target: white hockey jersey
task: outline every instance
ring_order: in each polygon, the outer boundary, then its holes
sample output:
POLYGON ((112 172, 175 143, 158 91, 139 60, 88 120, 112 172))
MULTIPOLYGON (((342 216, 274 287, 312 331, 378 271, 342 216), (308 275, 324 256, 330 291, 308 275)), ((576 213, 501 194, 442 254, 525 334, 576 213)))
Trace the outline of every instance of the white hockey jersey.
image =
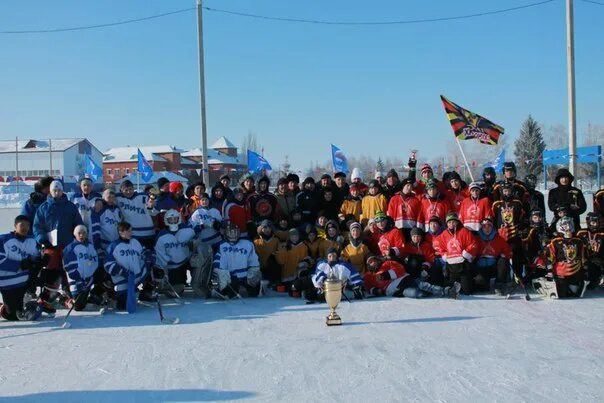
POLYGON ((99 214, 101 246, 105 251, 109 246, 109 244, 119 239, 119 235, 117 227, 118 223, 122 221, 122 215, 120 209, 116 206, 112 206, 104 205, 103 208, 99 214))
MULTIPOLYGON (((181 224, 175 234, 165 229, 158 234, 155 245, 156 263, 161 268, 170 270, 178 268, 184 264, 189 260, 191 253, 188 244, 196 235, 196 230, 189 225, 181 224)), ((195 228, 199 231, 199 226, 195 228)))
POLYGON ((353 286, 360 285, 362 280, 359 274, 349 262, 338 261, 331 267, 326 260, 318 261, 314 275, 312 277, 313 284, 318 288, 322 288, 325 280, 330 276, 334 276, 345 283, 349 283, 353 286))
POLYGON ((189 222, 193 227, 198 226, 203 227, 199 236, 202 243, 211 246, 215 245, 222 241, 221 233, 214 228, 214 222, 222 222, 222 215, 217 209, 213 208, 207 209, 200 206, 191 216, 189 222))
POLYGON ((66 246, 63 252, 63 265, 67 274, 70 290, 74 296, 84 291, 91 282, 92 277, 99 265, 99 261, 97 253, 93 244, 89 242, 82 243, 74 240, 73 242, 66 246))
POLYGON ((25 286, 29 279, 29 270, 21 270, 20 265, 21 260, 29 258, 35 258, 40 256, 35 239, 31 236, 24 238, 16 236, 14 232, 0 235, 0 289, 2 291, 25 286))
POLYGON ((147 273, 144 258, 145 250, 139 242, 134 238, 129 240, 119 239, 111 243, 107 250, 107 256, 104 263, 104 268, 111 277, 114 284, 116 292, 127 292, 128 275, 132 272, 135 276, 135 284, 140 284, 144 279, 147 273))
POLYGON ((70 201, 75 204, 79 212, 82 219, 83 224, 87 226, 89 235, 92 240, 92 234, 99 232, 98 220, 93 217, 93 213, 95 206, 96 202, 102 200, 102 198, 100 194, 96 192, 91 192, 88 196, 80 192, 76 192, 71 196, 70 201))
POLYGON ((131 225, 133 229, 133 236, 137 238, 152 238, 155 234, 154 225, 152 215, 154 215, 153 211, 148 210, 146 205, 149 199, 148 195, 144 193, 135 193, 131 198, 127 198, 121 193, 117 194, 117 203, 122 215, 123 219, 131 225))
POLYGON ((240 279, 246 278, 248 269, 254 267, 259 267, 259 260, 253 243, 246 239, 239 239, 237 243, 234 244, 224 241, 219 244, 218 249, 214 257, 213 269, 229 270, 231 276, 240 279))

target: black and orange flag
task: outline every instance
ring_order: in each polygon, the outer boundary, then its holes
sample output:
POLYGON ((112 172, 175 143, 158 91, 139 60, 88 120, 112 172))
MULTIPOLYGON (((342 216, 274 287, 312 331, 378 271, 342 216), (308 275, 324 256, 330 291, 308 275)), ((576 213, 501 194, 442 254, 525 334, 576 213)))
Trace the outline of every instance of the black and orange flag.
POLYGON ((494 145, 498 143, 499 138, 504 132, 504 128, 479 115, 467 110, 452 102, 442 95, 441 97, 446 113, 456 137, 459 140, 478 139, 482 144, 494 145))

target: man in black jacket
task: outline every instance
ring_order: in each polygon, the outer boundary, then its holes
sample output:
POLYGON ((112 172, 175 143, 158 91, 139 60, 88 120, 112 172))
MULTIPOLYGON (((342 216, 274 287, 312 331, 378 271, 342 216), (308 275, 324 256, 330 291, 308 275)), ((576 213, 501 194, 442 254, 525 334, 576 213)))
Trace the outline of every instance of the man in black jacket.
POLYGON ((555 182, 558 186, 549 191, 548 200, 548 207, 550 211, 555 212, 557 207, 565 205, 569 206, 568 216, 572 217, 574 222, 575 230, 580 229, 580 215, 586 212, 587 206, 583 194, 581 190, 571 185, 574 180, 574 176, 565 168, 560 168, 556 176, 555 182))

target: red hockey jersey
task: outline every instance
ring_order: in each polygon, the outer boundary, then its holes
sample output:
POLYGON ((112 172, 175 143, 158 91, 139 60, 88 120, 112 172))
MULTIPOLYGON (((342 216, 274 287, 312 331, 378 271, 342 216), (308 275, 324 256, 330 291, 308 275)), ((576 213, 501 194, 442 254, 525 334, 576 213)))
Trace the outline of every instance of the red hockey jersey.
POLYGON ((391 230, 381 235, 378 242, 378 247, 380 251, 383 256, 388 256, 390 248, 394 249, 397 257, 404 255, 405 249, 405 244, 399 228, 392 228, 391 230))
POLYGON ((399 228, 412 228, 417 227, 420 221, 421 209, 421 203, 413 193, 404 196, 402 193, 398 193, 391 198, 388 205, 387 215, 393 219, 396 227, 399 228))
POLYGON ((486 197, 475 200, 470 197, 466 197, 462 202, 459 211, 459 218, 465 227, 473 231, 478 231, 480 228, 480 222, 486 217, 492 215, 490 200, 486 197))
POLYGON ((442 232, 434 241, 434 249, 447 263, 454 264, 461 263, 465 260, 472 261, 476 256, 478 247, 476 238, 470 231, 465 228, 460 228, 453 232, 449 231, 448 229, 442 232))
POLYGON ((406 277, 408 275, 403 265, 393 260, 386 260, 380 267, 378 271, 374 272, 366 272, 363 277, 365 289, 370 292, 375 288, 381 289, 385 292, 390 284, 395 280, 406 277), (378 275, 387 272, 389 276, 389 280, 377 280, 378 275))

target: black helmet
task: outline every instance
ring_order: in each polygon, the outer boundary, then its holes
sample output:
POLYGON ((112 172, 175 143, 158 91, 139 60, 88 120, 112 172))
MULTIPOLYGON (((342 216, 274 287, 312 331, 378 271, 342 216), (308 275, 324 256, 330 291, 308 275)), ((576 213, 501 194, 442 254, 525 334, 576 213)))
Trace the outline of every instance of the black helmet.
POLYGON ((514 171, 515 174, 516 170, 516 166, 514 162, 506 162, 503 164, 502 173, 506 171, 506 170, 510 170, 514 171))
POLYGON ((600 217, 598 213, 596 212, 589 212, 586 217, 586 221, 588 228, 589 229, 593 231, 599 229, 600 225, 600 217))
POLYGON ((528 174, 524 179, 524 181, 529 188, 531 189, 535 189, 537 183, 537 179, 536 175, 532 174, 528 174))
POLYGON ((495 176, 496 176, 496 172, 494 168, 495 167, 490 166, 483 168, 483 174, 482 172, 483 179, 484 179, 487 173, 492 175, 495 176))

